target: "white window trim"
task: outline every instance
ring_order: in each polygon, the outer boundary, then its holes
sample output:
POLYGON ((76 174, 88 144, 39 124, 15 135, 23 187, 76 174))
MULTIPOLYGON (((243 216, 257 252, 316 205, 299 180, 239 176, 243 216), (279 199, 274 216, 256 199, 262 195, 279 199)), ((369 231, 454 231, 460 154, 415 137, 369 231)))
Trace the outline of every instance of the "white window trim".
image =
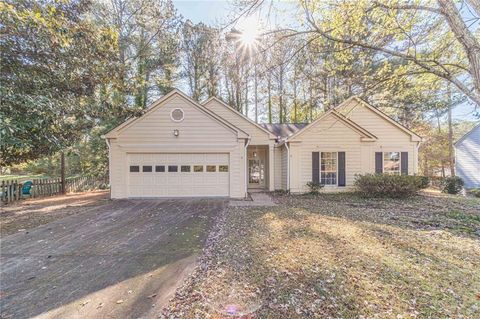
POLYGON ((402 154, 401 156, 402 152, 400 151, 382 151, 382 174, 397 175, 402 175, 402 158, 401 160, 402 154), (399 153, 399 167, 398 174, 392 174, 390 170, 390 172, 385 172, 385 153, 399 153))
POLYGON ((172 109, 170 113, 170 117, 173 122, 181 122, 183 121, 185 116, 184 112, 182 108, 176 108, 172 109), (175 120, 173 117, 173 112, 179 110, 182 112, 182 118, 179 120, 175 120))
POLYGON ((335 153, 336 155, 336 169, 335 171, 336 175, 336 179, 335 177, 336 183, 334 184, 321 184, 325 187, 338 187, 338 151, 321 151, 319 155, 319 171, 320 177, 319 175, 320 185, 321 183, 322 177, 321 179, 322 169, 322 153, 335 153))

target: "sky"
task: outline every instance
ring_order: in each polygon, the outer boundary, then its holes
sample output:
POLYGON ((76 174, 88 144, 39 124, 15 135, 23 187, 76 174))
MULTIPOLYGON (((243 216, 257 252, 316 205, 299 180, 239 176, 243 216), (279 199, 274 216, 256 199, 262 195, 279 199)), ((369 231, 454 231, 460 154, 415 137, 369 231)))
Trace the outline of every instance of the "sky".
MULTIPOLYGON (((178 11, 184 18, 196 23, 202 22, 209 25, 222 26, 228 25, 237 16, 233 5, 233 1, 211 0, 173 0, 174 5, 178 11)), ((275 6, 276 14, 269 14, 269 24, 283 24, 292 22, 295 11, 295 6, 293 1, 275 1, 275 6)), ((479 121, 474 116, 473 108, 469 105, 465 103, 456 107, 453 111, 453 119, 466 120, 479 121)), ((475 28, 479 27, 476 24, 475 28)))
POLYGON ((226 21, 228 17, 231 13, 232 5, 228 1, 212 0, 199 0, 195 1, 189 0, 173 0, 174 5, 181 15, 195 23, 203 22, 207 24, 215 24, 226 21))

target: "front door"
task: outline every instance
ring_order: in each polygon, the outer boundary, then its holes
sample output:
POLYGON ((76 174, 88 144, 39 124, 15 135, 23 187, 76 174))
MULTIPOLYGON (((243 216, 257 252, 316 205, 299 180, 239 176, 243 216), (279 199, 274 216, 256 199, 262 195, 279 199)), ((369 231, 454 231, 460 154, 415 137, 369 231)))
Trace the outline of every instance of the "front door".
POLYGON ((264 188, 265 186, 265 165, 264 161, 260 158, 251 158, 248 160, 249 180, 249 188, 264 188))

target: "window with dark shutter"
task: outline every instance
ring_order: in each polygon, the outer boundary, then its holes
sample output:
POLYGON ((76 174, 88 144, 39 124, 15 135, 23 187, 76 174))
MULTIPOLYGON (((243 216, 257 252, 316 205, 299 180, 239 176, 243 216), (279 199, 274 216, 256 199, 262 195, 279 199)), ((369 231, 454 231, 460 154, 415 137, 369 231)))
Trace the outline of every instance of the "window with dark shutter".
POLYGON ((401 152, 401 174, 404 175, 408 175, 408 152, 401 152))
POLYGON ((319 152, 312 152, 312 182, 317 183, 319 183, 319 161, 319 152))
POLYGON ((143 172, 152 172, 152 166, 143 166, 142 169, 143 172))
POLYGON ((338 152, 338 186, 346 186, 346 159, 345 152, 338 152))
POLYGON ((159 165, 155 166, 155 172, 165 172, 165 166, 163 165, 159 165))
POLYGON ((375 155, 375 173, 378 174, 382 174, 383 172, 383 153, 381 152, 376 152, 375 155))

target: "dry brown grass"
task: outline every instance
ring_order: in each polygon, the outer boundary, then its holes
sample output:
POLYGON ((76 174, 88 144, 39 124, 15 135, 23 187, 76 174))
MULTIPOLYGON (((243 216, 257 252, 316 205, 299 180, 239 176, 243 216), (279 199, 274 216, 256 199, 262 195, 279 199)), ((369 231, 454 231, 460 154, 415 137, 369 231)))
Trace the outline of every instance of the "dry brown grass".
POLYGON ((350 194, 311 196, 275 196, 279 206, 271 208, 237 208, 229 210, 204 258, 202 267, 171 303, 165 316, 180 317, 222 318, 235 311, 238 316, 263 318, 480 318, 480 200, 448 196, 421 196, 407 200, 366 200, 350 194))

